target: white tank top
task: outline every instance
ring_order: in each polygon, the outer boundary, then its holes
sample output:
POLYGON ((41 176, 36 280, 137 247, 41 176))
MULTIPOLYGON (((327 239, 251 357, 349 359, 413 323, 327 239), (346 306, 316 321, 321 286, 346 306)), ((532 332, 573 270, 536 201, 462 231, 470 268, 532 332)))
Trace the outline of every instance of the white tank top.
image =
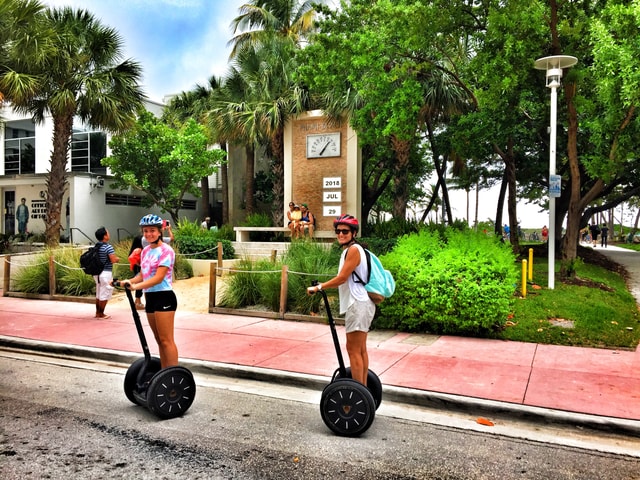
MULTIPOLYGON (((368 294, 363 284, 354 282, 354 276, 352 273, 348 278, 347 282, 340 285, 338 289, 340 302, 340 313, 344 314, 352 303, 357 300, 362 301, 370 300, 368 294)), ((364 250, 361 245, 356 243, 344 250, 341 256, 339 266, 339 271, 342 270, 347 252, 354 247, 360 253, 360 263, 356 266, 355 271, 364 282, 368 276, 366 257, 364 250)))

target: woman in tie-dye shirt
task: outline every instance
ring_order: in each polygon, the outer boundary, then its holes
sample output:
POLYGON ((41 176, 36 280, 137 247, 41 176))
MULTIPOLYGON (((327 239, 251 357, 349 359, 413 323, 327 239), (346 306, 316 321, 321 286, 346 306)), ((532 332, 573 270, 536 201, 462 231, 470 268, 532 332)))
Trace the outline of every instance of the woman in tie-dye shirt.
POLYGON ((121 281, 129 284, 131 290, 138 290, 142 289, 145 293, 145 310, 150 327, 158 344, 162 368, 178 365, 178 351, 174 339, 174 320, 177 307, 177 299, 172 288, 172 277, 175 260, 175 253, 171 247, 162 241, 162 233, 164 222, 158 215, 149 214, 142 218, 140 222, 144 239, 150 244, 141 251, 141 272, 131 279, 121 281))

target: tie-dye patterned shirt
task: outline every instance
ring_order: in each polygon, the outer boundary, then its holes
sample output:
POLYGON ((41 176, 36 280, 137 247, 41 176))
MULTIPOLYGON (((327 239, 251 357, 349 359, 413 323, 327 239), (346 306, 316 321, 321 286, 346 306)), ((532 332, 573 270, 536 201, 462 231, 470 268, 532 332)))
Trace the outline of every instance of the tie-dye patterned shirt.
POLYGON ((168 267, 165 277, 160 283, 148 288, 144 289, 145 292, 154 292, 172 290, 172 273, 175 261, 175 252, 169 245, 162 243, 156 248, 152 248, 148 246, 143 249, 141 256, 141 270, 144 280, 153 277, 156 273, 158 267, 168 267))

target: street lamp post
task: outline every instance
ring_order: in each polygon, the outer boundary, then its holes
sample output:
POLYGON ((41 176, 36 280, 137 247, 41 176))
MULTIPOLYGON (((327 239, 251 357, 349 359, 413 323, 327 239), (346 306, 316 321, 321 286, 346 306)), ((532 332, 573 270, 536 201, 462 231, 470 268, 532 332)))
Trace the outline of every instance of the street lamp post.
POLYGON ((555 263, 555 198, 560 197, 561 191, 561 180, 556 174, 556 154, 557 112, 557 88, 560 88, 563 69, 573 66, 577 63, 577 58, 572 56, 560 55, 542 57, 534 62, 534 66, 537 70, 546 70, 546 86, 551 89, 550 116, 549 194, 549 231, 547 244, 548 248, 548 289, 554 289, 555 263))

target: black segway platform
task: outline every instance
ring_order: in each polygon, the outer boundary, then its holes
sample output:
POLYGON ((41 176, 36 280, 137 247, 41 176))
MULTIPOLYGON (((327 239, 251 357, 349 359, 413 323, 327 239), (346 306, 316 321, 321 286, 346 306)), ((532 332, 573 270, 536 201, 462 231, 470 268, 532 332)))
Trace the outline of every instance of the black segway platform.
MULTIPOLYGON (((162 369, 159 358, 151 356, 138 312, 135 306, 133 295, 130 289, 125 288, 126 293, 132 312, 137 331, 143 351, 144 357, 133 362, 126 372, 124 383, 124 391, 127 398, 133 403, 144 407, 161 419, 168 419, 181 416, 187 411, 195 399, 196 387, 192 373, 186 368, 179 366, 175 366, 162 369)), ((120 286, 119 282, 114 280, 114 286, 120 286)))
POLYGON ((327 295, 324 290, 320 290, 324 301, 339 366, 332 378, 331 382, 323 390, 320 405, 321 417, 328 428, 338 435, 353 437, 361 435, 370 427, 374 420, 376 410, 381 403, 382 393, 382 385, 377 375, 372 370, 368 370, 367 387, 351 378, 351 369, 345 367, 334 319, 332 315, 327 295))

